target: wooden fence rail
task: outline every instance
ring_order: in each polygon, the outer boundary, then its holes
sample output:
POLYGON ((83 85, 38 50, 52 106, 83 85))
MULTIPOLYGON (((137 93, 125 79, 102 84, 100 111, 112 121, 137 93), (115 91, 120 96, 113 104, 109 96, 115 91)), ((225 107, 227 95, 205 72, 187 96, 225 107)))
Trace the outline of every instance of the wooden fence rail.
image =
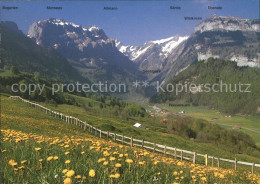
POLYGON ((222 158, 206 155, 208 154, 202 154, 186 150, 179 149, 175 147, 175 148, 164 145, 159 144, 133 138, 134 137, 129 137, 122 135, 106 131, 101 130, 91 125, 86 122, 72 116, 65 115, 61 113, 53 111, 41 105, 29 101, 24 99, 19 96, 10 96, 9 99, 18 99, 32 107, 42 110, 45 113, 71 124, 75 124, 76 126, 80 126, 82 129, 87 130, 96 136, 102 138, 102 136, 107 139, 111 139, 115 142, 125 145, 133 146, 138 147, 149 150, 153 152, 157 152, 177 158, 184 160, 190 161, 194 163, 198 160, 198 156, 205 160, 205 165, 209 166, 209 162, 211 159, 211 164, 213 167, 216 160, 217 167, 220 167, 220 161, 234 164, 234 169, 237 170, 238 164, 247 166, 251 166, 251 171, 253 175, 255 167, 260 168, 260 164, 238 161, 237 159, 233 160, 222 158), (191 156, 192 157, 188 157, 188 155, 191 156))

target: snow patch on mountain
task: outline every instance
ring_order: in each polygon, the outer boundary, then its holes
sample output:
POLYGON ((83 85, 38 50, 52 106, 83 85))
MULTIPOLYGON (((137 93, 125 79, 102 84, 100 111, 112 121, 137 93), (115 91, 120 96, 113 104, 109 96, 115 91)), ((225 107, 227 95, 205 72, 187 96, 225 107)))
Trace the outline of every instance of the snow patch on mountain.
POLYGON ((116 40, 115 39, 116 46, 120 52, 129 57, 130 59, 135 61, 136 60, 145 54, 156 46, 160 48, 159 51, 158 55, 159 55, 165 58, 166 57, 176 48, 179 44, 188 39, 188 36, 173 36, 175 37, 171 37, 164 39, 152 41, 147 42, 140 46, 127 46, 123 45, 120 41, 116 40))

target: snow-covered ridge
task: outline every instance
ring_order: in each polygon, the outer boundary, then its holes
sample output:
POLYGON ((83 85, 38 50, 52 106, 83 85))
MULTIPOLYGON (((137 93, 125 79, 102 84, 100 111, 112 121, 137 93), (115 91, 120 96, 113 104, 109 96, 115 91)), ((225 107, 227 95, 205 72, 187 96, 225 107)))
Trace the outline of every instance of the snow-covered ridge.
MULTIPOLYGON (((45 20, 49 23, 63 26, 68 25, 66 26, 70 25, 76 28, 81 27, 80 25, 75 24, 71 22, 66 22, 65 20, 61 19, 56 19, 50 18, 52 19, 45 20)), ((43 21, 39 21, 37 23, 39 24, 43 21)))
POLYGON ((90 26, 86 28, 85 28, 80 25, 76 24, 72 22, 68 22, 62 19, 60 19, 50 18, 50 19, 39 21, 38 20, 37 24, 40 24, 44 22, 47 22, 51 24, 54 24, 58 26, 63 26, 63 27, 67 26, 71 26, 75 28, 80 28, 84 31, 87 32, 87 31, 91 32, 95 32, 102 31, 102 29, 95 25, 90 26))
POLYGON ((158 54, 162 57, 167 57, 179 44, 188 39, 189 36, 175 36, 167 38, 158 40, 156 40, 147 42, 140 46, 126 46, 117 40, 115 40, 116 46, 120 52, 127 56, 132 60, 136 60, 143 55, 148 51, 154 47, 156 46, 159 47, 160 53, 158 54))

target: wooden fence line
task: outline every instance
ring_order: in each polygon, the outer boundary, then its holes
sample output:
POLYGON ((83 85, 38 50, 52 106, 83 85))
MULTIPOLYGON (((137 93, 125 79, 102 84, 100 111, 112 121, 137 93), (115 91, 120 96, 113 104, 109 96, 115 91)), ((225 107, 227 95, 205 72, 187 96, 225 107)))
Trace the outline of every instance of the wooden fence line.
POLYGON ((103 131, 77 118, 53 111, 41 105, 29 101, 24 99, 19 96, 10 96, 9 99, 20 99, 24 103, 30 106, 41 110, 47 114, 60 119, 70 124, 74 124, 81 127, 82 129, 87 130, 92 133, 94 132, 95 136, 102 138, 102 134, 107 139, 111 138, 115 142, 119 143, 123 145, 128 145, 132 147, 138 147, 149 150, 153 152, 157 152, 174 157, 174 158, 178 158, 196 163, 197 157, 202 157, 205 161, 205 165, 208 166, 211 159, 211 164, 213 167, 216 160, 217 167, 220 167, 220 161, 234 164, 234 169, 237 170, 238 164, 247 166, 251 166, 251 173, 254 174, 254 168, 256 167, 260 168, 260 164, 246 162, 242 161, 238 161, 237 159, 233 160, 222 158, 211 156, 207 154, 202 154, 186 150, 179 149, 175 147, 171 147, 164 145, 159 144, 133 138, 134 137, 129 137, 122 135, 106 131, 103 131), (190 158, 184 155, 184 154, 193 156, 190 158))

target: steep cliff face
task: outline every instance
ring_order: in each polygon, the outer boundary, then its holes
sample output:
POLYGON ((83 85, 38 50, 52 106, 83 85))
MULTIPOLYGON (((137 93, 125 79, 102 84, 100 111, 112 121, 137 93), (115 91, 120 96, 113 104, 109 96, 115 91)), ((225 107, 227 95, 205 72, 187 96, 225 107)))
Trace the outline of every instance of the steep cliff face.
POLYGON ((48 19, 33 23, 30 27, 28 34, 28 36, 34 40, 39 45, 49 48, 55 49, 70 61, 72 65, 85 75, 90 78, 94 80, 112 80, 123 79, 125 74, 126 77, 138 75, 138 70, 134 63, 125 56, 116 48, 114 40, 107 37, 104 31, 96 26, 91 26, 87 28, 83 28, 82 26, 59 19, 48 19))
POLYGON ((206 31, 218 30, 235 31, 251 31, 260 32, 260 29, 259 20, 252 20, 239 18, 228 16, 230 17, 213 15, 208 19, 195 27, 195 31, 203 32, 206 31))
POLYGON ((196 32, 192 34, 189 38, 180 44, 165 60, 165 65, 163 71, 154 79, 161 80, 169 80, 176 75, 182 70, 186 68, 197 60, 205 60, 211 57, 220 59, 229 60, 236 62, 238 66, 260 67, 260 26, 259 21, 255 20, 242 19, 233 17, 219 17, 214 15, 194 28, 196 32))

